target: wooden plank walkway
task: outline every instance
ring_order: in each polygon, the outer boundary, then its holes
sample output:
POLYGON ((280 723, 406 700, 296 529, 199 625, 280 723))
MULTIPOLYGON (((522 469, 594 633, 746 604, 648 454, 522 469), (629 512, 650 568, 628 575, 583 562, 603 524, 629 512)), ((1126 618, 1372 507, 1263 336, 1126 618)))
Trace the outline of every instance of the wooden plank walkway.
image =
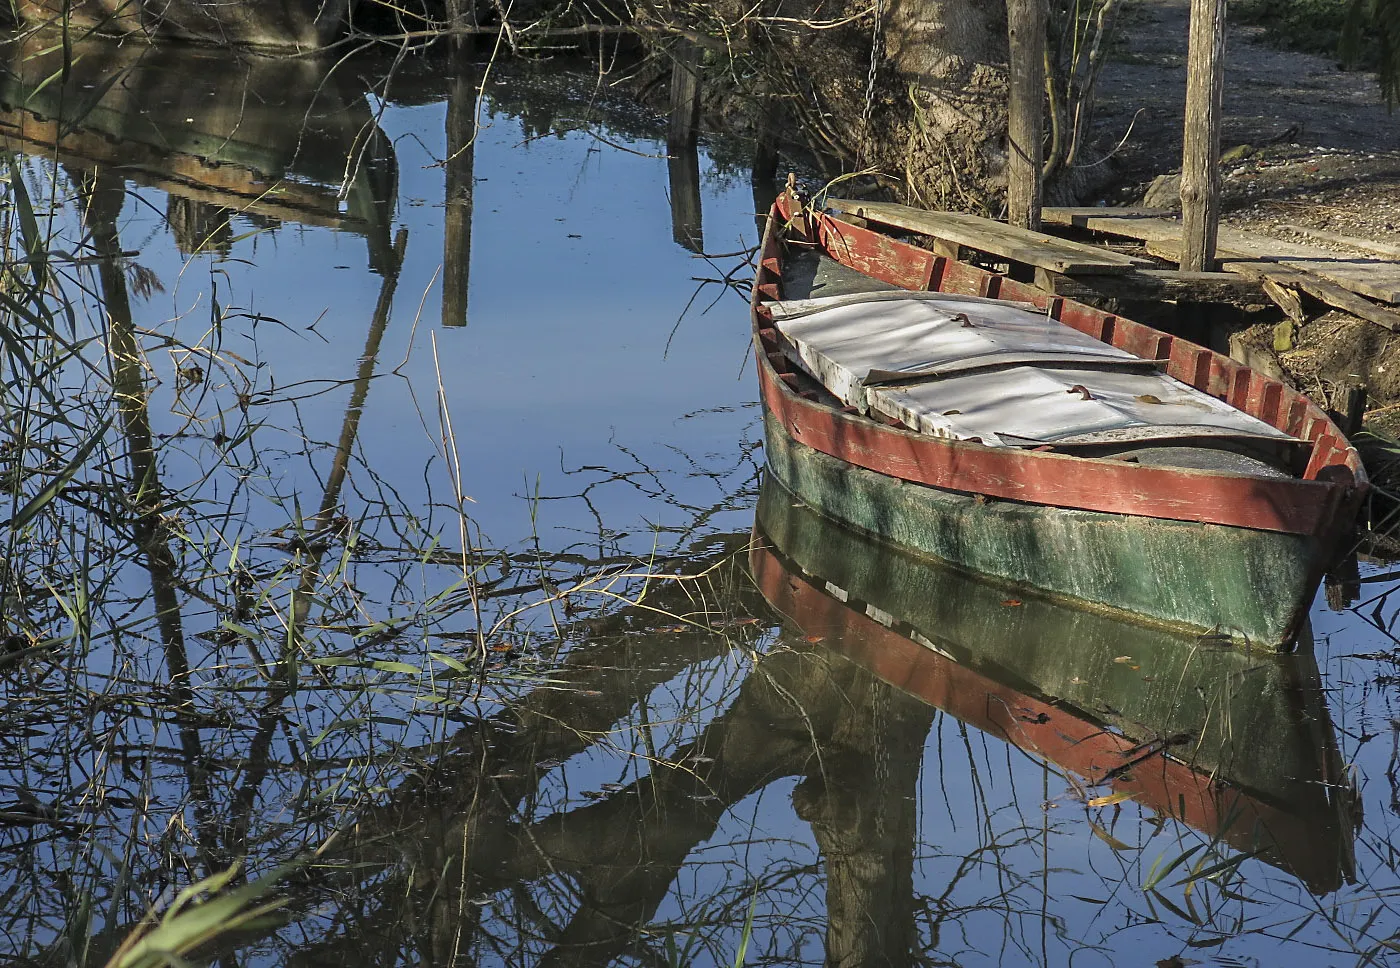
MULTIPOLYGON (((1349 256, 1316 246, 1277 240, 1222 226, 1219 230, 1217 253, 1223 263, 1233 264, 1251 262, 1276 264, 1332 283, 1352 292, 1388 303, 1400 303, 1400 261, 1380 256, 1349 256)), ((1070 225, 1109 235, 1139 240, 1147 244, 1148 252, 1172 259, 1179 251, 1182 228, 1178 220, 1146 214, 1142 209, 1122 213, 1110 208, 1094 210, 1045 208, 1042 217, 1046 224, 1070 225)))
MULTIPOLYGON (((1400 248, 1316 232, 1318 239, 1346 244, 1368 254, 1349 256, 1315 246, 1286 242, 1225 227, 1219 229, 1218 256, 1222 273, 1185 273, 1160 269, 1149 260, 963 213, 926 211, 892 203, 829 198, 826 205, 850 218, 931 236, 939 254, 957 256, 964 247, 1034 269, 1038 286, 1072 296, 1086 289, 1148 299, 1159 298, 1197 301, 1236 301, 1251 294, 1228 284, 1229 277, 1279 305, 1296 322, 1306 317, 1299 293, 1304 293, 1326 304, 1400 334, 1400 312, 1378 303, 1400 304, 1400 248)), ((1043 210, 1043 224, 1078 228, 1142 242, 1149 255, 1179 263, 1182 225, 1171 212, 1150 208, 1048 207, 1043 210)))
POLYGON ((959 213, 927 211, 891 203, 828 198, 827 205, 835 210, 883 225, 907 230, 1063 275, 1098 275, 1125 274, 1152 264, 1147 260, 1112 252, 1099 247, 1061 239, 976 216, 959 213))

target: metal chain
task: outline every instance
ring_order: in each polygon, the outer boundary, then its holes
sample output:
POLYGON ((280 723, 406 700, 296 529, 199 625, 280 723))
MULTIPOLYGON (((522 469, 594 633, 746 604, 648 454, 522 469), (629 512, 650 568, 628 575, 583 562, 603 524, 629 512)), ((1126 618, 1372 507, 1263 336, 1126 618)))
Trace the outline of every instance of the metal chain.
POLYGON ((882 57, 884 48, 882 28, 884 0, 875 0, 871 54, 862 117, 863 121, 869 121, 873 111, 875 90, 879 63, 882 57))

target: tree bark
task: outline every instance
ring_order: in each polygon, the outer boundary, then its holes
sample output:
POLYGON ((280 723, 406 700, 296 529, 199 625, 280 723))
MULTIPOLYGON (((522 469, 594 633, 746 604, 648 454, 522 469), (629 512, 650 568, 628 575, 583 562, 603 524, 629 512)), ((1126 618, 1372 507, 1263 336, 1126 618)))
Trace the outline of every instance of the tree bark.
POLYGON ((1044 152, 1044 109, 1046 26, 1047 0, 1008 0, 1009 77, 1008 122, 1008 182, 1007 203, 1009 224, 1033 230, 1040 229, 1042 200, 1041 176, 1044 152))
POLYGON ((1181 186, 1183 230, 1180 266, 1183 271, 1211 271, 1214 267, 1219 212, 1220 178, 1218 166, 1221 122, 1227 0, 1192 0, 1188 60, 1187 95, 1181 186))

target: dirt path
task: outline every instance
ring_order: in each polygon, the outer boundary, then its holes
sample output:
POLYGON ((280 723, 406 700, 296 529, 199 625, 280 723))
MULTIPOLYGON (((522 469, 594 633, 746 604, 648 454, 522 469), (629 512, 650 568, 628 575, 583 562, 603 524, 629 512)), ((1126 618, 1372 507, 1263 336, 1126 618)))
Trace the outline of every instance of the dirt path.
MULTIPOLYGON (((1400 114, 1387 113, 1372 74, 1340 71, 1333 59, 1272 48, 1264 41, 1262 28, 1231 25, 1228 39, 1222 151, 1245 155, 1225 168, 1225 215, 1232 224, 1268 223, 1271 216, 1286 215, 1288 221, 1385 240, 1400 227, 1400 114), (1310 213, 1305 209, 1321 205, 1327 210, 1310 213)), ((1137 200, 1153 176, 1179 167, 1185 88, 1185 69, 1189 0, 1137 0, 1126 9, 1121 46, 1102 74, 1098 124, 1103 140, 1113 144, 1132 128, 1114 163, 1123 175, 1123 188, 1107 201, 1117 203, 1137 200)))

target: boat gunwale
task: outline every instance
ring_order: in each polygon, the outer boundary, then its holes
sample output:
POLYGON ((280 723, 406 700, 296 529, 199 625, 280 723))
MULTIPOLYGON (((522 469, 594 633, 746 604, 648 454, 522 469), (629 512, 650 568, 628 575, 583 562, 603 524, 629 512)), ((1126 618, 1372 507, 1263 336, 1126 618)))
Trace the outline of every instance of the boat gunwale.
POLYGON ((1369 485, 1358 454, 1329 417, 1311 400, 1281 383, 1210 350, 1145 325, 1050 293, 821 213, 804 210, 783 193, 773 205, 763 239, 751 299, 751 314, 763 404, 795 439, 846 462, 913 483, 951 491, 1052 507, 1232 526, 1326 538, 1354 516, 1369 485), (989 446, 974 441, 932 437, 884 423, 803 394, 787 382, 799 383, 799 375, 779 350, 776 331, 762 302, 780 299, 784 246, 798 243, 815 247, 848 267, 901 288, 1029 302, 1066 325, 1146 359, 1166 359, 1169 374, 1283 431, 1313 443, 1313 453, 1303 478, 1269 479, 1223 471, 1135 464, 1107 458, 989 446))

